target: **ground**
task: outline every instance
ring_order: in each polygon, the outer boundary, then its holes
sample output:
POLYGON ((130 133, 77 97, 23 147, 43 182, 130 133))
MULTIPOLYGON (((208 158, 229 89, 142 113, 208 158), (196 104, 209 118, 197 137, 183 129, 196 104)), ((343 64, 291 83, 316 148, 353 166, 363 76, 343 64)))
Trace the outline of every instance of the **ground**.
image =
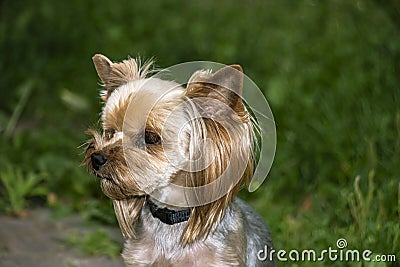
MULTIPOLYGON (((86 232, 96 230, 92 228, 101 227, 99 226, 85 226, 82 219, 77 216, 72 216, 67 218, 55 220, 51 219, 51 212, 44 209, 30 211, 26 218, 18 218, 7 216, 0 216, 0 266, 5 267, 25 267, 29 266, 52 267, 57 266, 64 267, 120 267, 124 266, 121 258, 112 259, 101 256, 96 256, 90 257, 85 255, 76 248, 68 244, 66 241, 70 235, 84 234, 86 232)), ((111 235, 122 242, 121 236, 117 229, 106 229, 111 235)))

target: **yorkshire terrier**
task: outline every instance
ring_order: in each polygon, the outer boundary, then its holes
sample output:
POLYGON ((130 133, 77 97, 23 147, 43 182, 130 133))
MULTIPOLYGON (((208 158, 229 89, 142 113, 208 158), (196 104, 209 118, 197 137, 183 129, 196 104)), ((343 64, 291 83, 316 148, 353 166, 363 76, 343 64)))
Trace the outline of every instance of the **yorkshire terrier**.
POLYGON ((100 98, 105 102, 101 114, 102 131, 87 130, 92 137, 88 144, 83 162, 100 180, 102 190, 113 202, 115 212, 122 234, 127 238, 122 255, 127 266, 271 266, 275 266, 273 261, 260 261, 256 254, 265 247, 272 248, 272 240, 263 219, 243 201, 235 197, 240 188, 251 180, 256 161, 255 148, 258 144, 257 137, 257 123, 242 100, 243 72, 239 65, 226 66, 215 72, 200 70, 193 73, 185 86, 153 75, 152 61, 141 65, 139 59, 129 59, 119 63, 113 63, 107 57, 98 54, 93 57, 94 64, 103 86, 100 98))

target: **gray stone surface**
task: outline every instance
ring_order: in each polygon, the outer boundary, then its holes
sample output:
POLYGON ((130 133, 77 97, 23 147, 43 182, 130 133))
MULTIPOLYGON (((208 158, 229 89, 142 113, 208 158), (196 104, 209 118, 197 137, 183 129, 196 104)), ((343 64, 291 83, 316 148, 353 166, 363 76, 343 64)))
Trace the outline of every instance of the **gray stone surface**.
MULTIPOLYGON (((2 215, 0 218, 0 267, 66 267, 123 267, 124 265, 121 258, 115 259, 111 259, 99 256, 91 257, 85 255, 77 249, 67 245, 65 241, 69 235, 78 235, 97 230, 100 226, 97 228, 93 226, 89 227, 82 224, 83 220, 76 216, 69 217, 65 219, 57 220, 52 220, 48 210, 35 210, 29 212, 28 216, 22 219, 2 215)), ((121 245, 123 241, 118 229, 109 229, 103 228, 119 241, 121 245)))

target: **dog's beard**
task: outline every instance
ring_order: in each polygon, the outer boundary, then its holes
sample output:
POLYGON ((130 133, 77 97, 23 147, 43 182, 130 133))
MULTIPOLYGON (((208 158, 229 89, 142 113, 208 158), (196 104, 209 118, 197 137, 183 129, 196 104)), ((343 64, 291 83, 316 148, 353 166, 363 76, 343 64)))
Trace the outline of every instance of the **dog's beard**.
POLYGON ((93 130, 89 130, 88 133, 92 135, 92 139, 88 142, 89 144, 86 150, 85 157, 82 163, 87 165, 88 170, 97 176, 100 180, 101 188, 105 195, 114 200, 119 200, 128 198, 132 196, 139 196, 144 195, 144 193, 133 178, 130 170, 126 164, 125 158, 122 151, 122 140, 115 143, 108 144, 98 132, 93 130), (91 156, 98 152, 104 153, 108 162, 98 170, 95 169, 92 163, 91 156))

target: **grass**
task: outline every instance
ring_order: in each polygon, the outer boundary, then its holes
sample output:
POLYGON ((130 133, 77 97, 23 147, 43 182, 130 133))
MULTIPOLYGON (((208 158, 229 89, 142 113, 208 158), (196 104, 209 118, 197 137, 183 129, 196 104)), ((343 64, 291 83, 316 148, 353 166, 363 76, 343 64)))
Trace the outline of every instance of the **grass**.
MULTIPOLYGON (((96 126, 101 105, 98 96, 98 81, 91 60, 93 54, 100 52, 115 60, 138 55, 146 58, 155 57, 160 68, 187 61, 202 60, 241 64, 247 74, 264 92, 272 108, 277 126, 277 153, 269 177, 263 186, 254 193, 240 192, 266 219, 272 230, 276 248, 288 250, 293 248, 322 250, 334 245, 339 238, 346 238, 351 248, 370 249, 377 254, 396 254, 399 260, 400 210, 400 89, 400 25, 398 21, 398 5, 396 1, 311 1, 244 1, 233 3, 225 0, 200 2, 154 1, 145 3, 123 0, 117 3, 109 1, 13 1, 7 0, 0 3, 1 96, 0 101, 0 186, 3 212, 10 212, 11 195, 23 201, 22 207, 28 210, 32 203, 31 190, 18 189, 5 183, 23 184, 36 176, 34 184, 44 187, 42 199, 42 205, 51 205, 56 213, 79 212, 90 220, 116 225, 110 202, 101 193, 96 180, 78 166, 83 156, 80 146, 87 138, 83 132, 90 126, 96 126)), ((326 266, 334 263, 285 262, 279 266, 326 266)), ((341 266, 375 266, 367 263, 341 263, 341 266)), ((383 266, 394 266, 398 263, 386 262, 383 266)))
MULTIPOLYGON (((360 176, 355 176, 354 187, 354 193, 350 193, 349 200, 350 210, 359 232, 360 241, 365 240, 366 232, 366 223, 371 215, 372 202, 378 203, 379 210, 377 215, 382 214, 384 207, 381 202, 382 197, 379 193, 376 200, 375 193, 374 172, 370 172, 368 179, 368 190, 365 196, 362 192, 360 188, 360 176)), ((379 219, 380 215, 375 218, 372 219, 379 219)))
POLYGON ((33 172, 23 173, 22 169, 17 167, 13 170, 10 165, 7 169, 0 171, 0 181, 3 186, 1 192, 3 196, 0 203, 1 203, 7 213, 13 214, 17 216, 24 217, 26 213, 26 209, 28 208, 28 204, 29 198, 36 197, 45 196, 47 192, 46 187, 42 183, 44 180, 43 175, 34 173, 33 172))
POLYGON ((69 236, 65 239, 66 244, 72 247, 78 248, 79 250, 88 255, 99 255, 106 256, 113 259, 119 256, 121 252, 121 248, 119 244, 114 240, 110 236, 106 231, 102 230, 95 230, 84 235, 80 234, 73 234, 69 236))

